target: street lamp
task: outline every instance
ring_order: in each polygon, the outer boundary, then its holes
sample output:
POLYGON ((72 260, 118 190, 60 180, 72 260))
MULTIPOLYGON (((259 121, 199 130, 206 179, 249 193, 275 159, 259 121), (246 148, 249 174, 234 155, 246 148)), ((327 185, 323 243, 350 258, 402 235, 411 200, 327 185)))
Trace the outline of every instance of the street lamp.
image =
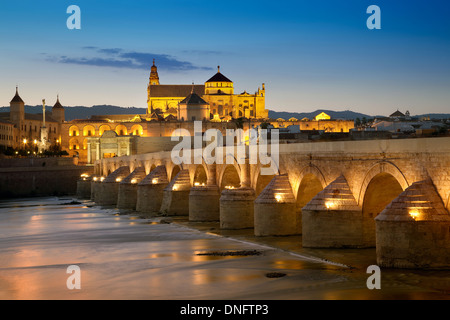
POLYGON ((37 147, 37 143, 38 143, 37 139, 34 139, 34 150, 33 154, 37 154, 38 148, 37 147))

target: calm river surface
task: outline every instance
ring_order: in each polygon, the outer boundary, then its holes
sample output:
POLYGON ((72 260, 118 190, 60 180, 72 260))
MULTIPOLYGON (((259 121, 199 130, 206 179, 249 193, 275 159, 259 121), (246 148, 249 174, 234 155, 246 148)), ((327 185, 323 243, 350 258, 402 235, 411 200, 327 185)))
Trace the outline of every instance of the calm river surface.
POLYGON ((381 290, 369 290, 365 284, 370 274, 365 273, 368 265, 373 264, 373 250, 368 251, 346 250, 302 250, 294 246, 296 239, 287 237, 256 239, 249 233, 213 233, 215 229, 207 225, 190 224, 186 221, 171 223, 158 223, 159 219, 144 219, 131 215, 120 215, 116 209, 106 209, 94 206, 89 202, 71 204, 73 198, 59 198, 51 197, 8 200, 0 202, 0 299, 162 299, 166 300, 185 299, 382 299, 450 299, 450 271, 381 270, 381 290), (68 290, 66 283, 70 275, 66 272, 69 265, 77 265, 80 269, 80 289, 68 290), (226 255, 237 251, 259 253, 251 255, 226 255))

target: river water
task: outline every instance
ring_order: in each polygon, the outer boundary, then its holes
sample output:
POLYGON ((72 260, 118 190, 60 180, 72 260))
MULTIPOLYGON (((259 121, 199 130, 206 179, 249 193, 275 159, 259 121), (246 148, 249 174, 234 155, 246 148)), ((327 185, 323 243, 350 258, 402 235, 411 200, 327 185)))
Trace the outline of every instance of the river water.
POLYGON ((296 237, 263 238, 257 239, 247 232, 221 233, 213 226, 206 224, 193 224, 180 220, 162 224, 160 219, 143 219, 131 214, 121 214, 115 209, 100 208, 89 202, 73 203, 71 198, 50 197, 8 200, 0 202, 0 299, 39 299, 152 299, 167 300, 190 299, 196 300, 217 299, 398 299, 450 299, 450 271, 381 270, 381 289, 368 290, 366 267, 372 263, 374 250, 316 250, 302 250, 296 245, 296 237), (70 290, 67 286, 67 269, 71 264, 80 267, 80 289, 70 290))

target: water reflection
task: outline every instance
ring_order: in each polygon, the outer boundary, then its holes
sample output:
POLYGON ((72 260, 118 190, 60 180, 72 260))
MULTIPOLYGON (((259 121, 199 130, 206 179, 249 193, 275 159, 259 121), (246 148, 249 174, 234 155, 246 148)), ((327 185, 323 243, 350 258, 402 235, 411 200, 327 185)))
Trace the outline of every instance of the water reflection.
MULTIPOLYGON (((278 250, 267 248, 259 255, 203 255, 214 251, 219 253, 262 249, 247 242, 241 242, 171 224, 163 224, 133 216, 119 215, 115 209, 104 210, 84 204, 63 207, 55 197, 25 202, 27 206, 22 208, 17 201, 2 203, 0 210, 0 299, 7 299, 337 299, 423 299, 449 298, 450 271, 404 271, 382 270, 382 290, 368 290, 366 286, 367 275, 362 267, 351 269, 310 260, 278 250), (76 292, 66 289, 66 267, 73 264, 79 265, 82 273, 82 290, 76 292), (266 278, 266 274, 276 271, 286 273, 284 278, 266 278), (31 204, 35 210, 30 210, 31 204)), ((264 240, 290 245, 289 238, 264 240)), ((343 251, 336 251, 335 256, 343 255, 343 251)), ((354 250, 352 257, 357 257, 358 252, 354 250)), ((334 254, 331 250, 322 254, 334 254)), ((362 259, 359 264, 365 265, 362 259)))

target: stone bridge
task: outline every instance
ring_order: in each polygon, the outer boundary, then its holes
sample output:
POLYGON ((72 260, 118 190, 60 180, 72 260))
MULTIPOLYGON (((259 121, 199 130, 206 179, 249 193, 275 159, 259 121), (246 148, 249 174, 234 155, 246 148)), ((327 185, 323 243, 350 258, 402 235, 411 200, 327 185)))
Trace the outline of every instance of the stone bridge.
POLYGON ((172 162, 170 151, 99 160, 95 164, 95 176, 79 182, 79 193, 81 197, 89 197, 100 205, 116 206, 120 209, 131 209, 147 215, 163 214, 188 216, 190 221, 220 221, 220 227, 224 229, 253 228, 256 236, 301 234, 303 247, 330 248, 353 248, 376 247, 379 266, 419 268, 450 267, 450 137, 436 138, 322 142, 290 144, 279 144, 279 170, 273 175, 260 174, 264 165, 244 163, 225 161, 225 164, 189 164, 177 165, 172 162))

